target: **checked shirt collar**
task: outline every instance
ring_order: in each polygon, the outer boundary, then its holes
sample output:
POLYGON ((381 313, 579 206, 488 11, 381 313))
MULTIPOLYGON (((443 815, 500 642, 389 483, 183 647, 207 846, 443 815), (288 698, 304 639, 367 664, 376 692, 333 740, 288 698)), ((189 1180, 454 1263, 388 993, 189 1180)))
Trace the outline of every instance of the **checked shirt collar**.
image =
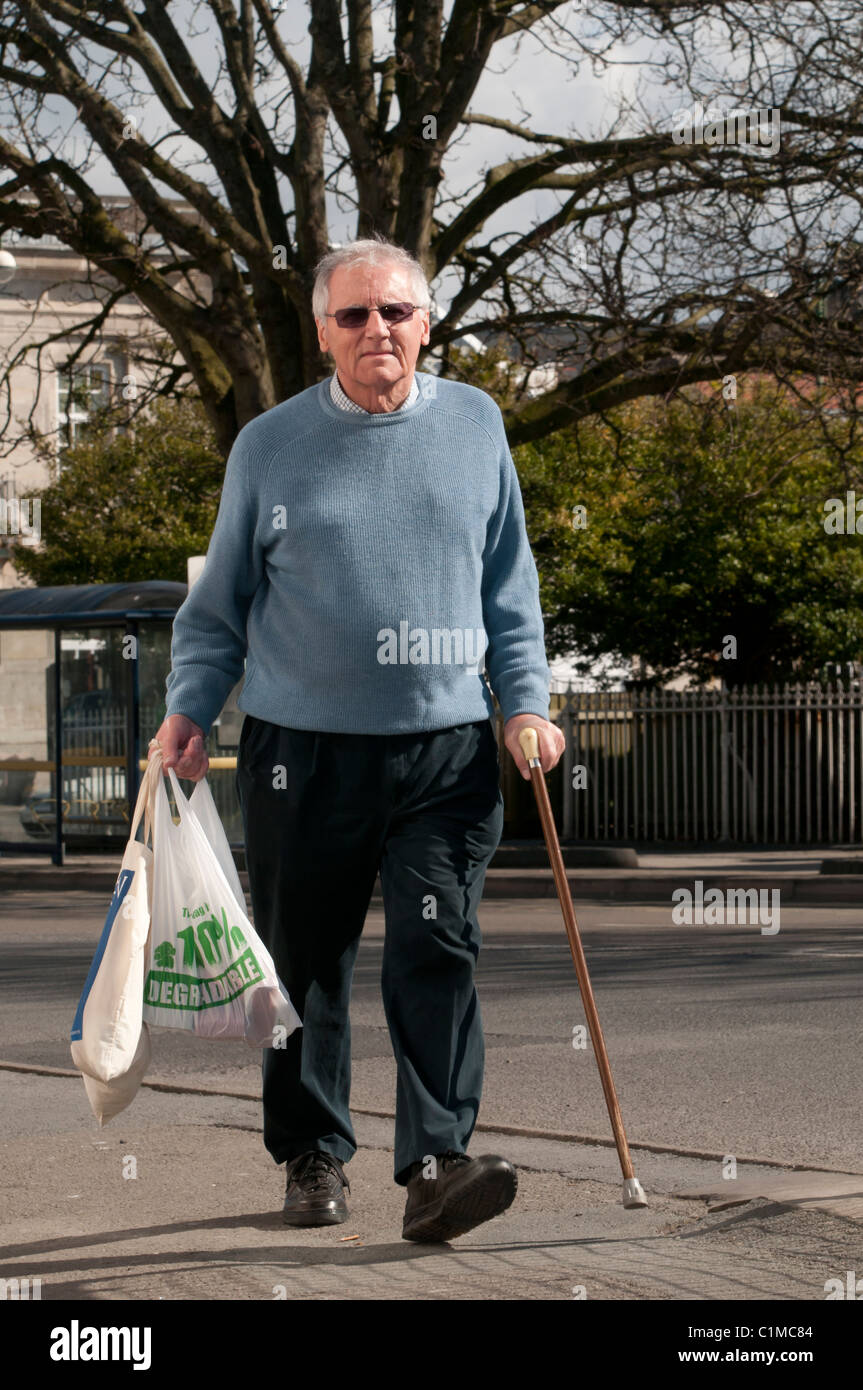
MULTIPOLYGON (((333 404, 342 409, 356 413, 370 413, 349 398, 341 387, 336 371, 331 378, 330 394, 333 404)), ((412 406, 419 396, 419 390, 415 375, 414 376, 411 389, 405 401, 396 410, 403 410, 412 406)))

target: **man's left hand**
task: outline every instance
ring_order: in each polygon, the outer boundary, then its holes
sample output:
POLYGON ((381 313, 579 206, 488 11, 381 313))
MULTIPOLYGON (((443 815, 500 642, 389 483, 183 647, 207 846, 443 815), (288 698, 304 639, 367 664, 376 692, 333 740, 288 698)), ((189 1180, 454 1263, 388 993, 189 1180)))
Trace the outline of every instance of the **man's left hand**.
POLYGON ((530 769, 521 749, 518 739, 519 732, 526 727, 533 727, 537 733, 542 770, 544 774, 550 771, 557 763, 565 748, 565 738, 558 726, 535 714, 517 714, 507 720, 504 727, 504 742, 525 780, 530 780, 530 769))

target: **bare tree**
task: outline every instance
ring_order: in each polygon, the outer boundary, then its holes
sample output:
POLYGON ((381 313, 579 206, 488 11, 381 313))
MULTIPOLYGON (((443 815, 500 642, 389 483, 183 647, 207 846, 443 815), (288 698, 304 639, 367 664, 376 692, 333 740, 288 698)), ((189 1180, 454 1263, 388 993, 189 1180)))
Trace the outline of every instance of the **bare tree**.
POLYGON ((193 5, 154 0, 0 0, 0 228, 56 237, 148 310, 180 355, 226 452, 242 424, 325 375, 310 306, 312 268, 329 247, 331 206, 352 210, 358 236, 377 230, 413 251, 434 283, 454 281, 448 308, 434 323, 430 351, 442 350, 446 372, 458 370, 451 348, 468 332, 497 334, 524 362, 559 361, 559 382, 540 396, 523 391, 506 414, 512 442, 528 441, 627 400, 753 369, 860 380, 860 257, 861 13, 852 0, 807 3, 596 3, 588 13, 567 0, 388 0, 308 0, 310 52, 304 69, 295 57, 290 16, 273 0, 214 0, 193 5), (494 56, 519 64, 526 44, 541 45, 552 73, 567 72, 569 99, 583 73, 636 73, 605 131, 542 132, 506 113, 472 110, 475 89, 494 56), (509 135, 514 152, 470 188, 454 187, 446 158, 481 126, 509 135), (699 118, 672 131, 674 109, 720 97, 747 120, 699 118), (138 214, 134 227, 116 217, 96 186, 107 172, 121 181, 138 214), (529 200, 539 196, 549 210, 530 224, 529 200))

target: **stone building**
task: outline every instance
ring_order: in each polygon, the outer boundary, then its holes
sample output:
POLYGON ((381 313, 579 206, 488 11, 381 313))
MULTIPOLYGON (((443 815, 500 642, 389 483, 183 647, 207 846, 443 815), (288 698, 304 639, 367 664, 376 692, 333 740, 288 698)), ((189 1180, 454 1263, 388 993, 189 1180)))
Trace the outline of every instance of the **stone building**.
MULTIPOLYGON (((0 236, 0 588, 18 587, 29 582, 14 570, 9 551, 10 539, 39 543, 30 493, 50 481, 50 468, 36 447, 37 439, 49 447, 60 468, 63 449, 79 438, 93 412, 106 404, 133 400, 153 371, 142 360, 164 351, 165 333, 133 295, 52 236, 36 239, 7 231, 0 236)), ((160 238, 140 229, 141 214, 129 197, 106 198, 104 202, 116 224, 136 241, 154 262, 169 255, 160 238)))

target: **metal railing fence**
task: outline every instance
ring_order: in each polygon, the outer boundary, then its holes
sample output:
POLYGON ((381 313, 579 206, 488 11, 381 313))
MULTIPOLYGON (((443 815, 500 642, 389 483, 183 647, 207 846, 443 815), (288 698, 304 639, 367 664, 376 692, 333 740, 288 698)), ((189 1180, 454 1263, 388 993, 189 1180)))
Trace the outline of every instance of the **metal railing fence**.
POLYGON ((728 689, 652 690, 637 692, 563 692, 552 715, 566 734, 566 748, 562 761, 561 832, 566 839, 691 843, 856 844, 863 839, 863 682, 759 685, 728 689))

